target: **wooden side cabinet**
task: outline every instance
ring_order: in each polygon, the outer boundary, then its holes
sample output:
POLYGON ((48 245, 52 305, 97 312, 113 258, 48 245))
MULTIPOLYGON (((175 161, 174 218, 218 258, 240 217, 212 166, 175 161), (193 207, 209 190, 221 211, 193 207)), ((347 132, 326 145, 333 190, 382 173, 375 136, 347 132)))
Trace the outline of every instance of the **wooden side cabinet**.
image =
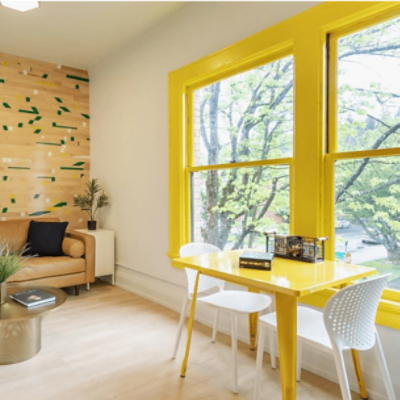
MULTIPOLYGON (((94 236, 95 240, 95 277, 111 276, 111 282, 113 286, 115 283, 115 267, 114 244, 114 231, 104 229, 90 230, 84 229, 80 229, 76 231, 90 235, 94 236)), ((89 290, 91 284, 87 283, 87 289, 89 290)))

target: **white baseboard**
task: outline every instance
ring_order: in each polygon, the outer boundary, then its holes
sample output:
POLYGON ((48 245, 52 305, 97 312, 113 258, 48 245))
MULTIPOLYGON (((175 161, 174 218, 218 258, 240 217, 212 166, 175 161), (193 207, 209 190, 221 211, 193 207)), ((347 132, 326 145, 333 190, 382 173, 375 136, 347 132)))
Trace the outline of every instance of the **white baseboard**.
MULTIPOLYGON (((116 264, 116 286, 150 300, 165 307, 180 313, 183 299, 186 290, 183 286, 160 279, 135 270, 129 267, 116 264)), ((303 346, 302 368, 331 381, 338 383, 338 379, 335 368, 333 358, 327 354, 310 347, 303 346)), ((370 365, 370 355, 366 356, 365 360, 363 363, 364 354, 360 354, 362 364, 365 364, 369 368, 363 368, 364 379, 367 384, 367 388, 370 400, 388 400, 380 377, 379 372, 374 369, 374 364, 370 365)), ((196 320, 205 325, 211 327, 213 323, 213 315, 212 311, 203 305, 199 304, 196 308, 196 320)), ((238 321, 238 339, 249 344, 248 331, 248 323, 247 318, 240 318, 238 321)), ((358 393, 358 385, 354 374, 350 355, 347 356, 346 361, 350 388, 358 393)), ((230 335, 230 319, 221 314, 218 330, 225 334, 230 335)), ((394 389, 400 399, 400 387, 399 382, 393 381, 394 389)), ((268 351, 268 343, 266 343, 265 350, 268 351)), ((397 347, 397 342, 392 345, 397 347)), ((239 289, 236 285, 234 289, 239 289)))

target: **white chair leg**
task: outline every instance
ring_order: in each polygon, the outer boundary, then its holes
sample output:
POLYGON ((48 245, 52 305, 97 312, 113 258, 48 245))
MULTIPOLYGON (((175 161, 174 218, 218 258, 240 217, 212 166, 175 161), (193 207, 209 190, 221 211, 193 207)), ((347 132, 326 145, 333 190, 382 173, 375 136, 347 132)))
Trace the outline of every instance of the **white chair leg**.
POLYGON ((345 366, 343 354, 342 349, 339 349, 333 342, 333 354, 335 362, 336 368, 338 374, 340 387, 342 395, 342 399, 345 400, 352 400, 348 382, 345 366))
POLYGON ((270 353, 270 357, 271 365, 272 369, 276 369, 276 363, 275 344, 275 332, 273 329, 267 328, 266 329, 268 332, 269 347, 270 353))
POLYGON ((300 382, 301 380, 301 368, 302 350, 302 344, 301 340, 298 340, 297 343, 297 381, 300 382))
POLYGON ((384 384, 387 394, 387 399, 390 400, 396 400, 395 394, 394 391, 387 366, 384 356, 380 341, 377 333, 374 335, 376 336, 376 340, 374 348, 375 355, 376 357, 378 362, 378 366, 381 372, 384 384))
POLYGON ((182 332, 186 315, 187 308, 190 302, 186 293, 182 307, 181 313, 178 330, 175 343, 173 352, 172 357, 172 359, 175 359, 179 345, 182 332))
MULTIPOLYGON (((267 329, 266 327, 261 325, 259 328, 259 332, 257 352, 256 365, 255 379, 253 396, 253 400, 259 400, 260 384, 264 349, 265 336, 267 329)), ((269 338, 275 333, 271 329, 268 329, 269 338)), ((271 356, 271 365, 272 363, 272 355, 270 352, 271 356)), ((271 340, 269 340, 270 345, 271 347, 271 340)), ((275 357, 274 358, 275 361, 275 357)))
POLYGON ((214 317, 214 321, 212 337, 212 343, 215 343, 216 339, 217 331, 218 327, 219 311, 217 308, 215 311, 214 317))
POLYGON ((233 376, 233 391, 234 393, 238 393, 238 383, 237 362, 237 314, 234 312, 232 312, 231 317, 231 327, 232 349, 232 354, 233 376))

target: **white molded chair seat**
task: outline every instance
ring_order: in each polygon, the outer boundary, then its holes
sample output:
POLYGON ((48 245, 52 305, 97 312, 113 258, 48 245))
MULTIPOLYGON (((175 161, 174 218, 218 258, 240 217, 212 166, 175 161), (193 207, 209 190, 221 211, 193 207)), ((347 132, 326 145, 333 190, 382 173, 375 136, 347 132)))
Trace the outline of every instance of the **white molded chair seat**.
MULTIPOLYGON (((227 311, 231 313, 231 323, 233 370, 233 389, 234 393, 238 393, 237 356, 237 314, 240 313, 250 314, 262 311, 268 308, 272 302, 269 296, 241 291, 227 291, 223 290, 225 282, 219 279, 210 277, 205 275, 200 275, 197 301, 201 302, 215 308, 214 324, 212 338, 212 342, 215 342, 219 315, 219 310, 227 311), (211 289, 215 289, 218 291, 212 294, 206 293, 211 289)), ((188 282, 188 291, 185 297, 181 313, 180 321, 172 358, 176 357, 188 305, 192 299, 197 271, 185 268, 188 282)), ((218 252, 221 250, 218 247, 204 243, 191 243, 181 247, 180 252, 180 257, 186 257, 218 252)))
POLYGON ((198 301, 226 311, 234 311, 238 313, 244 313, 248 314, 252 313, 256 313, 266 309, 271 305, 271 297, 243 291, 230 290, 216 293, 203 298, 199 298, 198 301))
MULTIPOLYGON (((297 331, 298 342, 297 361, 297 380, 300 382, 302 344, 310 345, 328 353, 333 354, 338 375, 343 400, 351 400, 351 396, 347 378, 343 356, 343 350, 355 349, 360 351, 374 348, 377 364, 380 369, 389 400, 396 400, 375 324, 376 313, 380 298, 387 281, 388 276, 383 276, 358 283, 347 287, 339 291, 328 301, 323 312, 317 311, 306 307, 298 306, 297 331)), ((260 317, 259 339, 256 366, 256 375, 254 391, 254 400, 258 400, 261 374, 265 333, 268 332, 272 368, 276 368, 275 351, 275 332, 277 328, 276 313, 272 313, 260 317)))

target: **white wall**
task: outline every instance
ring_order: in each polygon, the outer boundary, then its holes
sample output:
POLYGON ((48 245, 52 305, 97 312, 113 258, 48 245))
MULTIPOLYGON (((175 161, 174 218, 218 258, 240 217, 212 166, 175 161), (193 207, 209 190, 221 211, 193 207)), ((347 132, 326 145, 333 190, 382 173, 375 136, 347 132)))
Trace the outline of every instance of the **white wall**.
MULTIPOLYGON (((126 48, 90 70, 91 86, 91 126, 92 176, 98 178, 110 197, 111 207, 102 211, 102 226, 116 231, 117 284, 176 310, 180 309, 185 281, 182 272, 173 270, 167 257, 168 245, 168 97, 167 89, 168 73, 202 57, 221 49, 317 4, 309 2, 273 2, 199 3, 188 4, 162 23, 126 48)), ((337 381, 331 358, 305 350, 304 365, 307 369, 337 381)), ((385 395, 371 363, 365 357, 363 366, 372 398, 385 400, 385 395)), ((399 367, 399 350, 396 354, 392 351, 399 336, 397 331, 382 329, 391 370, 396 372, 399 367)), ((211 319, 206 310, 199 308, 198 319, 210 325, 211 319)), ((240 338, 247 340, 246 320, 242 320, 240 326, 240 338)), ((222 321, 222 330, 228 331, 227 321, 222 321)), ((356 388, 355 379, 351 375, 352 387, 356 388)), ((395 388, 400 399, 400 385, 395 388)))
POLYGON ((223 48, 317 4, 315 3, 276 2, 242 3, 198 3, 187 4, 163 23, 125 49, 90 70, 91 87, 90 98, 91 104, 92 176, 98 178, 109 194, 112 206, 103 213, 105 226, 115 229, 117 238, 117 262, 134 269, 180 283, 179 274, 171 270, 166 254, 168 247, 168 73, 200 58, 223 48))

